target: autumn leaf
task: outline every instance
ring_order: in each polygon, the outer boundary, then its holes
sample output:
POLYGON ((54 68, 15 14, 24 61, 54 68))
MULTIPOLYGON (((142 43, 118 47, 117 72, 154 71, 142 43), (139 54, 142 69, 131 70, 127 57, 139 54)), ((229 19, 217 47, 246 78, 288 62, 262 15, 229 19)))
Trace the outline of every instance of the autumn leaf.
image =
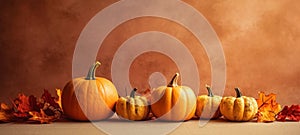
POLYGON ((276 94, 270 93, 272 94, 267 95, 266 96, 264 92, 259 92, 259 98, 256 100, 259 107, 258 109, 257 118, 257 122, 272 122, 276 120, 276 115, 281 109, 281 105, 276 102, 276 94))
POLYGON ((14 116, 18 117, 19 118, 27 118, 31 116, 27 113, 32 110, 32 108, 29 101, 29 97, 22 93, 21 93, 19 94, 18 95, 18 96, 13 102, 14 107, 15 111, 14 116))
POLYGON ((28 119, 32 121, 37 121, 41 123, 42 124, 47 124, 52 122, 53 120, 54 118, 55 120, 54 116, 50 116, 46 115, 44 111, 43 112, 43 108, 42 110, 41 108, 39 112, 34 111, 30 111, 29 113, 32 117, 28 119))
POLYGON ((29 97, 21 93, 21 94, 18 95, 18 98, 15 99, 15 103, 17 106, 17 110, 22 113, 27 112, 31 110, 31 107, 29 101, 29 97))
POLYGON ((13 109, 9 107, 9 106, 4 103, 0 103, 0 122, 9 122, 13 120, 13 114, 12 116, 13 109))
POLYGON ((56 93, 58 97, 56 101, 56 103, 60 106, 58 107, 62 108, 61 97, 62 93, 61 89, 56 89, 56 93))
POLYGON ((56 100, 56 98, 51 96, 51 94, 47 91, 49 90, 44 90, 44 92, 42 96, 42 99, 46 102, 50 104, 52 106, 56 108, 59 108, 60 107, 58 103, 54 100, 56 100))
POLYGON ((32 95, 30 95, 28 99, 29 101, 29 103, 31 110, 35 111, 39 111, 40 106, 39 108, 37 101, 37 98, 32 95))
POLYGON ((269 108, 263 108, 265 109, 260 109, 257 115, 257 122, 272 122, 276 120, 276 112, 275 114, 273 110, 272 112, 269 108))
POLYGON ((62 112, 61 106, 59 104, 60 100, 60 95, 58 95, 58 100, 57 98, 52 96, 48 91, 49 90, 44 90, 44 92, 40 98, 37 98, 32 95, 31 96, 27 96, 24 94, 19 94, 17 98, 13 100, 14 111, 13 114, 17 119, 22 120, 26 120, 37 121, 41 123, 49 123, 56 120, 61 118, 62 112))
POLYGON ((300 121, 300 105, 291 105, 290 107, 288 106, 284 106, 284 107, 281 112, 279 112, 276 119, 279 121, 300 121))

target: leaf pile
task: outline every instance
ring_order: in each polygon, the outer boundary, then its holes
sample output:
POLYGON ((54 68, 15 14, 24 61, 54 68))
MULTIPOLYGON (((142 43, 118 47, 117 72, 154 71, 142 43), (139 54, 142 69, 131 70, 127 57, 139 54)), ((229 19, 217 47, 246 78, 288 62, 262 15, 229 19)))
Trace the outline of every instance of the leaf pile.
POLYGON ((291 105, 290 107, 288 106, 284 106, 283 110, 280 112, 279 113, 277 116, 277 120, 280 121, 300 121, 300 105, 291 105))
POLYGON ((272 122, 276 120, 276 115, 280 112, 281 108, 281 105, 276 102, 276 94, 270 93, 272 94, 267 95, 266 96, 264 92, 259 92, 259 98, 257 99, 257 103, 259 108, 258 109, 257 118, 257 122, 272 122))
POLYGON ((34 121, 42 123, 49 123, 56 120, 60 119, 62 114, 60 99, 61 90, 57 89, 58 97, 59 98, 53 97, 52 97, 48 90, 44 90, 44 92, 40 98, 36 98, 36 97, 32 95, 28 96, 22 93, 18 94, 17 99, 16 97, 13 101, 11 99, 13 106, 11 110, 6 104, 2 103, 1 105, 0 118, 3 111, 4 112, 2 116, 3 117, 4 117, 2 121, 6 122, 19 121, 34 121))
POLYGON ((0 103, 0 122, 9 122, 12 118, 13 120, 13 114, 12 116, 13 109, 9 107, 9 106, 4 103, 0 103))

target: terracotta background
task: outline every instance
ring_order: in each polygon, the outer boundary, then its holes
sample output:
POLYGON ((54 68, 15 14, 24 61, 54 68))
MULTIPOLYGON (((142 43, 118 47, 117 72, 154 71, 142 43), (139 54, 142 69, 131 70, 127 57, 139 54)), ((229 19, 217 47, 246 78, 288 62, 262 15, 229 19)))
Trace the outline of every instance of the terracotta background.
MULTIPOLYGON (((233 88, 239 86, 245 95, 257 97, 257 91, 272 92, 278 94, 278 102, 284 105, 300 104, 300 37, 300 17, 299 0, 269 0, 265 1, 257 0, 246 0, 242 1, 232 0, 216 0, 212 1, 198 0, 184 0, 205 16, 217 33, 223 46, 226 59, 226 87, 224 95, 234 95, 233 88)), ((0 79, 0 101, 8 101, 8 97, 16 97, 17 93, 33 94, 39 96, 45 88, 53 92, 57 88, 63 88, 64 84, 72 78, 72 60, 76 42, 83 28, 95 14, 116 1, 110 0, 92 0, 86 1, 72 0, 56 1, 16 0, 0 1, 0 55, 1 63, 0 70, 1 74, 0 79)), ((106 38, 99 51, 97 59, 101 61, 102 65, 96 75, 110 78, 110 70, 112 54, 122 43, 135 34, 147 31, 161 31, 172 35, 181 41, 190 49, 196 60, 199 68, 200 84, 201 88, 200 94, 205 93, 204 84, 210 84, 211 78, 209 61, 201 45, 188 30, 176 23, 165 19, 154 17, 143 17, 128 21, 115 28, 106 38)), ((159 71, 170 77, 178 70, 173 61, 160 53, 145 53, 137 58, 131 65, 130 79, 132 84, 141 89, 148 87, 147 79, 152 72, 159 71)))

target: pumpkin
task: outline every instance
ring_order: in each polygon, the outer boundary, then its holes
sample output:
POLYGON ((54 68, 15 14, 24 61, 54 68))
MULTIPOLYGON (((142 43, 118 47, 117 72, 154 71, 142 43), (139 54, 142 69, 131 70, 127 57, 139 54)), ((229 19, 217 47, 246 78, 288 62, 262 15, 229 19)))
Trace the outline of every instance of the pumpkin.
POLYGON ((223 116, 227 119, 231 121, 248 121, 252 120, 255 116, 258 110, 258 106, 256 101, 255 98, 252 97, 242 96, 241 91, 238 89, 240 88, 235 88, 236 94, 238 96, 234 97, 230 96, 231 97, 223 97, 223 98, 220 105, 220 110, 223 116))
POLYGON ((96 69, 101 63, 97 61, 90 69, 88 73, 87 77, 82 77, 76 78, 68 82, 65 86, 62 92, 62 96, 61 98, 62 102, 62 106, 64 113, 68 118, 81 121, 94 120, 100 120, 108 118, 114 114, 113 110, 116 102, 118 99, 118 94, 116 89, 112 82, 107 79, 100 77, 95 77, 95 73, 96 69))
POLYGON ((222 97, 221 96, 213 95, 212 91, 210 86, 206 85, 207 91, 208 91, 208 95, 202 95, 197 97, 197 101, 196 116, 200 117, 202 119, 215 119, 220 117, 221 115, 219 108, 220 103, 222 99, 222 97))
POLYGON ((124 97, 120 97, 117 102, 116 105, 116 111, 117 115, 123 118, 130 120, 144 120, 147 118, 150 111, 150 107, 146 98, 147 97, 141 96, 136 96, 135 94, 137 89, 135 88, 133 89, 130 95, 131 96, 124 97))
POLYGON ((177 72, 167 86, 161 86, 153 90, 151 97, 151 109, 154 116, 161 120, 172 121, 182 121, 191 119, 194 116, 196 108, 196 97, 192 89, 187 86, 179 86, 177 83, 178 78, 179 74, 177 72))

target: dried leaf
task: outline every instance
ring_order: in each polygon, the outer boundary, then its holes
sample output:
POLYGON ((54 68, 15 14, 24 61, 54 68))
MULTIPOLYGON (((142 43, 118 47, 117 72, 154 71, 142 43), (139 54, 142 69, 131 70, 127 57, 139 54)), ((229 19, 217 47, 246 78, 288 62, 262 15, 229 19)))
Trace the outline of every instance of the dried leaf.
POLYGON ((12 108, 11 108, 7 105, 4 103, 0 103, 1 104, 0 107, 0 122, 9 122, 13 120, 13 117, 12 112, 13 112, 12 108))
POLYGON ((45 114, 47 114, 49 116, 55 116, 55 119, 59 119, 62 113, 62 110, 60 106, 57 102, 58 99, 54 97, 52 97, 50 93, 46 90, 44 90, 44 95, 43 93, 42 98, 45 102, 42 108, 45 114))
POLYGON ((19 94, 17 99, 15 99, 15 103, 17 106, 17 110, 22 113, 27 112, 31 110, 31 107, 29 101, 29 97, 21 93, 22 94, 19 94))
POLYGON ((4 103, 0 103, 0 111, 10 111, 11 109, 8 105, 4 103))
POLYGON ((41 107, 38 106, 36 97, 35 97, 32 95, 30 95, 28 101, 29 99, 29 104, 31 109, 30 111, 32 111, 32 110, 35 111, 39 111, 39 108, 41 107))
POLYGON ((27 118, 31 116, 27 113, 32 110, 32 108, 29 101, 29 97, 22 93, 20 94, 18 94, 18 96, 13 102, 15 109, 14 117, 15 116, 19 118, 27 118))
POLYGON ((56 101, 56 103, 60 106, 58 107, 62 108, 61 97, 62 93, 61 89, 56 89, 56 93, 58 97, 56 101))
POLYGON ((276 94, 270 93, 272 94, 267 95, 266 96, 264 92, 259 92, 259 99, 256 100, 259 107, 258 109, 257 118, 257 122, 272 122, 276 120, 275 117, 277 113, 281 110, 281 105, 276 102, 276 94))
POLYGON ((50 104, 52 106, 56 108, 59 108, 60 107, 58 103, 56 103, 55 99, 56 101, 56 98, 51 96, 51 94, 47 91, 49 90, 44 90, 44 92, 42 96, 42 99, 46 102, 50 104))
POLYGON ((10 118, 8 114, 4 112, 0 111, 0 122, 9 122, 10 120, 10 118))
POLYGON ((276 114, 272 111, 268 111, 270 110, 268 108, 264 108, 266 109, 262 111, 262 110, 259 111, 257 115, 258 119, 257 117, 257 122, 272 122, 276 120, 275 118, 276 114))
POLYGON ((38 121, 42 123, 50 123, 50 122, 61 118, 62 112, 61 106, 57 103, 62 99, 57 99, 54 97, 52 97, 50 93, 46 90, 44 90, 44 92, 41 97, 37 99, 37 98, 31 95, 29 97, 23 94, 19 94, 17 98, 13 100, 14 110, 15 110, 13 114, 15 117, 21 120, 31 120, 38 121))
POLYGON ((46 115, 44 111, 43 111, 41 108, 39 112, 34 111, 30 111, 29 113, 32 117, 28 119, 32 121, 37 121, 41 123, 42 124, 47 124, 52 122, 54 118, 54 116, 50 116, 46 115))
POLYGON ((291 105, 290 107, 288 106, 284 106, 284 107, 281 112, 279 112, 276 119, 279 121, 300 121, 300 105, 291 105))

